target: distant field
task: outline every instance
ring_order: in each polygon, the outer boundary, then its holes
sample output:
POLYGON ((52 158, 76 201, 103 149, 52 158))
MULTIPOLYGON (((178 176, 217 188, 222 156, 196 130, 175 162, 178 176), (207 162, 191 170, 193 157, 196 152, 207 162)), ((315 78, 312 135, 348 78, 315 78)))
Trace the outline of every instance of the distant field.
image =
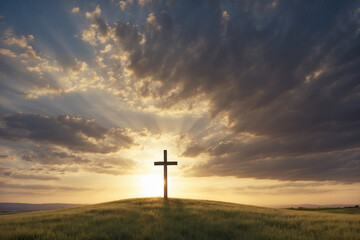
POLYGON ((0 203, 0 214, 10 212, 16 212, 35 211, 47 210, 60 209, 74 207, 85 206, 85 204, 65 204, 59 203, 41 204, 37 204, 17 203, 0 203))
POLYGON ((292 209, 290 210, 303 211, 319 212, 328 213, 336 213, 345 214, 360 215, 360 208, 350 207, 347 207, 343 208, 302 208, 292 209))
POLYGON ((177 199, 164 200, 160 198, 148 198, 144 199, 133 199, 67 209, 57 210, 0 215, 0 239, 148 239, 265 239, 359 239, 360 233, 360 215, 350 214, 286 210, 265 208, 220 202, 177 199))

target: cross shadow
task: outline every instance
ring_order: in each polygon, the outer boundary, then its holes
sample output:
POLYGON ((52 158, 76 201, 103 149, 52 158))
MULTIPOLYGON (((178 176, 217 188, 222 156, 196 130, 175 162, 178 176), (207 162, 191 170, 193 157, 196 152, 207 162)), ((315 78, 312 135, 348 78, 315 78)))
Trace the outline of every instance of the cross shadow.
POLYGON ((180 200, 176 199, 163 199, 163 216, 166 218, 171 218, 183 215, 184 211, 184 207, 182 202, 180 200))

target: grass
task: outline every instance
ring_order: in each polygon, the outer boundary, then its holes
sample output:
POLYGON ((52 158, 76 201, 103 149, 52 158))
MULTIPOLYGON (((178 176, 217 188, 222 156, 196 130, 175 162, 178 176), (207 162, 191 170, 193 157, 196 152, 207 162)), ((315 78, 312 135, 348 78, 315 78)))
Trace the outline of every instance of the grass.
POLYGON ((235 204, 221 202, 177 199, 170 199, 166 201, 160 198, 146 198, 144 199, 132 199, 68 209, 0 215, 0 239, 7 239, 145 239, 264 239, 359 239, 360 233, 360 215, 324 213, 265 208, 235 204))

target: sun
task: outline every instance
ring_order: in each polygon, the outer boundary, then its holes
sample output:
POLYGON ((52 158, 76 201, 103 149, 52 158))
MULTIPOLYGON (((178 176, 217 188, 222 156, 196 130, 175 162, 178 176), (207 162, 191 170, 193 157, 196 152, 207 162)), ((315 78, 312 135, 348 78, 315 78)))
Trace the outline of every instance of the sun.
POLYGON ((139 182, 141 190, 141 195, 143 195, 145 197, 155 197, 162 196, 163 194, 163 180, 161 175, 151 174, 147 175, 140 176, 139 182))

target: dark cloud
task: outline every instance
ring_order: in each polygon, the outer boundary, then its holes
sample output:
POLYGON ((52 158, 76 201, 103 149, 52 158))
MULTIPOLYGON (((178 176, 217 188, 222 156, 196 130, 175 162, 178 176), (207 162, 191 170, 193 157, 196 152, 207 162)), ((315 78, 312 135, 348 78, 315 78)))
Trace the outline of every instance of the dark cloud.
MULTIPOLYGON (((114 157, 112 156, 105 156, 101 154, 92 155, 85 157, 80 154, 70 153, 64 152, 53 148, 45 147, 36 147, 31 150, 23 151, 22 155, 22 159, 26 161, 55 167, 56 166, 64 166, 68 167, 71 165, 77 165, 81 167, 84 171, 99 173, 103 174, 120 175, 130 172, 136 168, 136 162, 132 160, 128 159, 121 158, 118 156, 114 157)), ((51 168, 47 170, 45 170, 51 173, 54 172, 66 173, 67 172, 73 171, 73 169, 65 169, 51 168)), ((41 168, 40 172, 44 170, 41 168)))
POLYGON ((269 156, 255 156, 249 159, 239 157, 240 153, 232 154, 214 158, 206 163, 198 165, 193 169, 193 174, 200 176, 234 176, 246 178, 289 180, 291 181, 300 180, 335 181, 345 183, 360 182, 359 170, 360 172, 360 150, 356 149, 354 150, 343 150, 336 152, 291 156, 284 156, 277 154, 272 154, 269 156))
POLYGON ((22 154, 22 159, 26 161, 33 162, 37 162, 43 164, 65 165, 76 164, 85 164, 90 162, 90 160, 84 158, 77 154, 69 153, 68 153, 51 148, 42 147, 38 147, 28 151, 24 151, 22 154))
MULTIPOLYGON (((13 141, 28 140, 35 142, 43 143, 51 145, 65 147, 71 150, 95 153, 106 153, 115 152, 122 148, 130 148, 134 143, 133 139, 128 134, 125 130, 120 129, 106 128, 100 126, 93 121, 87 120, 77 117, 70 117, 66 115, 62 115, 54 117, 38 114, 23 114, 19 113, 6 116, 2 119, 4 127, 0 128, 0 138, 13 141)), ((52 154, 61 159, 70 158, 62 153, 53 152, 52 154)), ((36 155, 40 156, 43 154, 39 152, 36 155)))
POLYGON ((21 173, 19 173, 16 169, 0 167, 0 176, 3 177, 7 177, 15 179, 25 179, 44 180, 57 180, 61 179, 57 177, 52 175, 46 174, 48 175, 40 174, 31 174, 25 173, 27 174, 21 173))
POLYGON ((353 157, 348 156, 348 150, 360 147, 360 74, 359 29, 360 15, 357 10, 360 6, 358 1, 322 3, 318 2, 282 1, 272 4, 267 1, 225 1, 175 1, 165 5, 156 4, 149 6, 150 14, 142 26, 119 22, 114 25, 120 45, 130 54, 130 67, 137 81, 146 81, 140 94, 159 99, 158 106, 169 108, 181 101, 188 100, 201 94, 211 102, 210 116, 214 117, 227 116, 231 132, 216 142, 189 146, 182 156, 197 156, 202 152, 212 156, 210 162, 194 170, 200 175, 232 175, 240 177, 249 177, 294 180, 318 180, 359 181, 359 162, 356 149, 353 157), (243 133, 262 138, 245 144, 238 139, 243 133), (156 82, 161 87, 149 88, 150 82, 156 82), (141 33, 145 41, 141 42, 141 33))
POLYGON ((187 147, 185 151, 182 154, 182 156, 189 157, 195 157, 204 152, 205 148, 202 147, 195 143, 187 147))
POLYGON ((141 41, 141 35, 138 31, 136 26, 129 23, 123 23, 119 21, 115 22, 115 33, 117 38, 124 50, 129 51, 137 51, 137 47, 138 47, 141 41))
POLYGON ((108 32, 108 26, 106 22, 101 18, 99 17, 95 17, 95 21, 98 28, 100 32, 103 36, 106 36, 108 32))
POLYGON ((51 176, 41 176, 37 175, 23 174, 14 174, 10 176, 12 177, 10 178, 19 179, 27 179, 44 180, 60 180, 60 178, 59 177, 51 176))

